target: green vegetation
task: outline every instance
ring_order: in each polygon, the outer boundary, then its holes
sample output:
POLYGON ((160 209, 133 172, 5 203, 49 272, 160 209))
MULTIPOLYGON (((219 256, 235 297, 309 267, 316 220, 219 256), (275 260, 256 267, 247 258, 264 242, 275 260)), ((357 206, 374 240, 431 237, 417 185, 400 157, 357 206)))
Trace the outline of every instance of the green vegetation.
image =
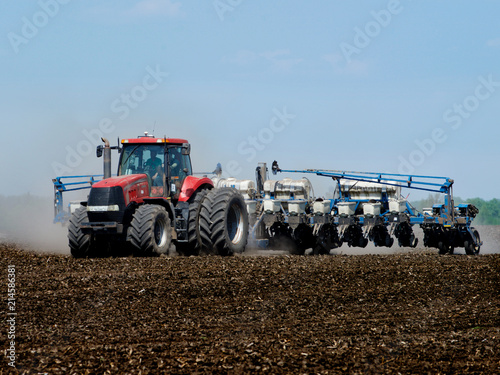
POLYGON ((496 198, 488 201, 486 201, 480 198, 473 198, 475 199, 470 199, 466 202, 475 205, 479 209, 479 213, 476 219, 476 224, 489 225, 500 225, 500 200, 496 198))
MULTIPOLYGON (((500 225, 500 200, 495 198, 488 201, 486 201, 480 198, 476 198, 464 200, 459 197, 455 197, 455 205, 462 203, 469 203, 475 205, 479 210, 479 214, 475 219, 474 223, 478 225, 500 225)), ((416 209, 420 211, 424 208, 429 208, 436 204, 440 204, 444 202, 444 194, 430 194, 427 198, 417 201, 411 203, 416 209)))

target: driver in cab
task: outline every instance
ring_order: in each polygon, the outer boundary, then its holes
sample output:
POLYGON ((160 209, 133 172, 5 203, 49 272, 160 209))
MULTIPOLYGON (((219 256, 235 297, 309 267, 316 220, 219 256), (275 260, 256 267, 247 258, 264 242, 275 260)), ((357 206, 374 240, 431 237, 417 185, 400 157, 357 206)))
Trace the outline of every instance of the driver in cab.
POLYGON ((163 172, 162 165, 163 163, 161 158, 157 157, 157 151, 153 149, 150 151, 151 157, 145 163, 145 168, 152 180, 152 186, 163 186, 163 180, 162 182, 163 172))

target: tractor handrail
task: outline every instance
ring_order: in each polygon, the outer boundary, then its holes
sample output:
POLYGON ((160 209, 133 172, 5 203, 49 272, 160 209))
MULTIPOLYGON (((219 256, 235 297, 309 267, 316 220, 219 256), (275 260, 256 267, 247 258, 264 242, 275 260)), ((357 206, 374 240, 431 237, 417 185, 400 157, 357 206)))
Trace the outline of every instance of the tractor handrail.
POLYGON ((63 176, 59 176, 52 179, 54 186, 54 223, 60 222, 65 224, 69 219, 69 212, 65 211, 63 201, 63 194, 64 192, 90 189, 94 183, 101 181, 103 174, 98 175, 85 175, 63 176), (75 180, 78 179, 84 179, 86 180, 71 182, 63 182, 63 179, 75 180))
POLYGON ((52 180, 56 188, 61 191, 67 191, 78 190, 88 188, 93 184, 101 180, 96 178, 103 177, 102 173, 101 175, 89 175, 61 176, 57 177, 52 180), (63 182, 62 179, 76 179, 79 178, 85 178, 89 180, 73 182, 63 182), (76 189, 69 189, 65 186, 83 185, 85 184, 90 184, 90 186, 76 189))

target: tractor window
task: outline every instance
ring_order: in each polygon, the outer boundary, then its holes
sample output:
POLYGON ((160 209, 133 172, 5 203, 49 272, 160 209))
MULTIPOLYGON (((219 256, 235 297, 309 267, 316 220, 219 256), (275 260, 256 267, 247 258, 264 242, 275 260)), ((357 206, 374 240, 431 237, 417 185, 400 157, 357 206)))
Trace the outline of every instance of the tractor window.
POLYGON ((140 168, 142 164, 142 156, 143 152, 142 147, 143 146, 131 145, 129 146, 125 146, 121 154, 121 160, 118 175, 129 175, 139 173, 140 168))
POLYGON ((145 160, 144 165, 144 171, 151 179, 152 186, 163 187, 164 167, 164 147, 152 146, 147 148, 143 154, 145 160))
POLYGON ((189 155, 182 155, 182 147, 173 147, 169 149, 170 157, 170 172, 173 179, 184 180, 185 177, 192 174, 191 165, 189 155))
POLYGON ((171 190, 173 199, 178 199, 184 180, 188 176, 192 174, 191 165, 189 155, 182 155, 182 147, 169 147, 170 180, 171 184, 171 190))
POLYGON ((131 145, 124 146, 121 157, 121 161, 118 173, 118 175, 128 175, 141 173, 145 173, 152 178, 153 184, 158 183, 162 186, 161 177, 162 179, 164 168, 164 149, 163 145, 135 145, 131 144, 131 145))

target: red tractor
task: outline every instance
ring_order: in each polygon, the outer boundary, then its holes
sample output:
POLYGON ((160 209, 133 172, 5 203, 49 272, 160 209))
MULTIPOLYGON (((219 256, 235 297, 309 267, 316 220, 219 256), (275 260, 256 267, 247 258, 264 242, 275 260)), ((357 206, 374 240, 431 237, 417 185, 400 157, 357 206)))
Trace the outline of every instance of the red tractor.
POLYGON ((190 156, 190 145, 185 139, 156 138, 147 134, 137 138, 123 139, 120 146, 110 147, 108 141, 103 139, 105 145, 97 147, 97 157, 104 155, 104 179, 92 185, 87 201, 71 215, 68 228, 69 246, 74 257, 90 257, 129 253, 140 256, 151 256, 168 254, 173 244, 179 254, 188 256, 203 254, 231 255, 244 250, 248 239, 248 216, 244 199, 238 191, 232 188, 215 189, 212 180, 206 177, 193 177, 190 156), (111 149, 117 149, 120 155, 117 176, 111 178, 111 149))

